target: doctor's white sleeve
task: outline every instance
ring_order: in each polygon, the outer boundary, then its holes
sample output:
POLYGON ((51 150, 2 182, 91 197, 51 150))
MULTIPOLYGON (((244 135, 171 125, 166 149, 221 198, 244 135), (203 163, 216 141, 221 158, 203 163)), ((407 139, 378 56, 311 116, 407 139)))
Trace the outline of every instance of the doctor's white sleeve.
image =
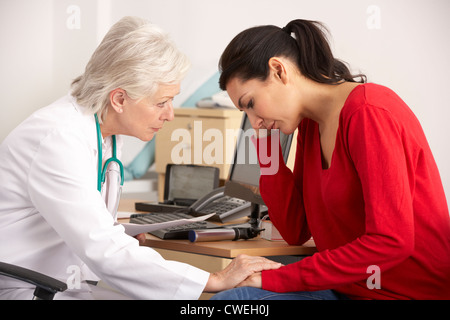
POLYGON ((56 130, 42 141, 31 167, 28 178, 28 189, 32 203, 73 252, 80 257, 95 274, 112 287, 133 298, 140 299, 197 299, 202 292, 209 278, 209 273, 189 265, 178 262, 165 260, 153 249, 140 246, 137 240, 125 234, 122 226, 115 224, 96 188, 97 182, 97 158, 82 134, 76 132, 76 127, 66 130, 56 130))

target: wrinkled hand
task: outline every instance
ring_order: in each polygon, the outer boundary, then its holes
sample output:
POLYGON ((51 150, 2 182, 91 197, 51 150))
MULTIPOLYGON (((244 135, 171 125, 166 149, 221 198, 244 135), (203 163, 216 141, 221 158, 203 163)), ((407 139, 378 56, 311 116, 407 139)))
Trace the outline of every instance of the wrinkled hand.
POLYGON ((217 292, 233 288, 241 283, 254 273, 258 273, 264 270, 277 269, 283 265, 281 264, 262 257, 258 257, 243 255, 238 255, 224 270, 214 273, 212 273, 204 290, 206 292, 217 292))

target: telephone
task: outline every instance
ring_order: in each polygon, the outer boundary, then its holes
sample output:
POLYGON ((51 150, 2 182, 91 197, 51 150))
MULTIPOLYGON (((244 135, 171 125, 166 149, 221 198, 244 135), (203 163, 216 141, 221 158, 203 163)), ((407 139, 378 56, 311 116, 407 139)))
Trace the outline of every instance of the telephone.
POLYGON ((218 187, 193 203, 189 208, 189 214, 196 216, 212 213, 217 213, 210 219, 216 221, 225 222, 237 219, 245 216, 249 216, 251 212, 251 202, 228 196, 224 194, 225 187, 218 187))
MULTIPOLYGON (((130 222, 135 223, 149 223, 176 220, 186 218, 190 216, 201 216, 210 213, 216 213, 209 220, 218 221, 222 223, 237 219, 246 216, 250 216, 252 212, 252 206, 251 202, 225 195, 225 187, 219 187, 210 192, 198 200, 194 202, 191 206, 169 212, 150 213, 143 214, 139 213, 130 216, 130 222)), ((202 221, 200 225, 192 226, 192 224, 184 225, 172 228, 161 229, 150 232, 152 234, 162 239, 188 239, 190 230, 203 230, 207 229, 216 230, 223 227, 214 223, 202 221)), ((239 226, 243 231, 250 227, 253 228, 252 224, 246 223, 232 226, 239 226)), ((246 233, 234 239, 257 236, 252 233, 248 234, 246 233)), ((197 239, 197 241, 205 241, 205 235, 201 235, 202 240, 197 239)), ((237 231, 233 229, 232 232, 234 233, 237 231)), ((212 239, 209 234, 208 239, 212 239)), ((231 227, 228 225, 223 228, 231 227)), ((145 207, 145 203, 141 203, 145 207)), ((218 238, 215 240, 223 240, 218 238)))
POLYGON ((240 218, 251 214, 251 202, 225 195, 224 192, 225 187, 220 187, 213 190, 194 202, 189 206, 181 206, 170 204, 155 204, 147 202, 136 202, 135 205, 136 210, 157 213, 186 213, 193 216, 199 216, 211 213, 217 213, 208 220, 222 222, 226 222, 240 218))

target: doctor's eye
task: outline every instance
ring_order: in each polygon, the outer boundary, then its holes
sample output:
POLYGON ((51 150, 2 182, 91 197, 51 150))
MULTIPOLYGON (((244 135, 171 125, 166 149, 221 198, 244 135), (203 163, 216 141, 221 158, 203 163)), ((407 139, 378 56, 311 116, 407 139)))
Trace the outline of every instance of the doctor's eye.
POLYGON ((173 100, 173 98, 172 98, 170 99, 169 99, 163 102, 157 104, 156 106, 160 108, 164 108, 167 104, 172 102, 173 100))
POLYGON ((167 101, 160 103, 157 104, 157 107, 163 108, 168 101, 167 99, 167 101))

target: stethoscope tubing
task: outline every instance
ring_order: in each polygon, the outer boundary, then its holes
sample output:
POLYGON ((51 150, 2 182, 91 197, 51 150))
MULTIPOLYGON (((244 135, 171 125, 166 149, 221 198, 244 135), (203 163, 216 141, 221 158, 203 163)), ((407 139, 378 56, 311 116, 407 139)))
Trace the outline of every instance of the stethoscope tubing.
POLYGON ((107 160, 102 169, 102 137, 99 123, 97 113, 93 116, 95 117, 97 136, 98 161, 98 169, 97 190, 101 193, 102 184, 105 182, 106 170, 108 166, 111 162, 115 162, 119 165, 120 171, 120 185, 123 186, 124 180, 124 171, 122 162, 116 157, 116 137, 114 134, 112 137, 112 142, 113 148, 112 157, 107 160))

